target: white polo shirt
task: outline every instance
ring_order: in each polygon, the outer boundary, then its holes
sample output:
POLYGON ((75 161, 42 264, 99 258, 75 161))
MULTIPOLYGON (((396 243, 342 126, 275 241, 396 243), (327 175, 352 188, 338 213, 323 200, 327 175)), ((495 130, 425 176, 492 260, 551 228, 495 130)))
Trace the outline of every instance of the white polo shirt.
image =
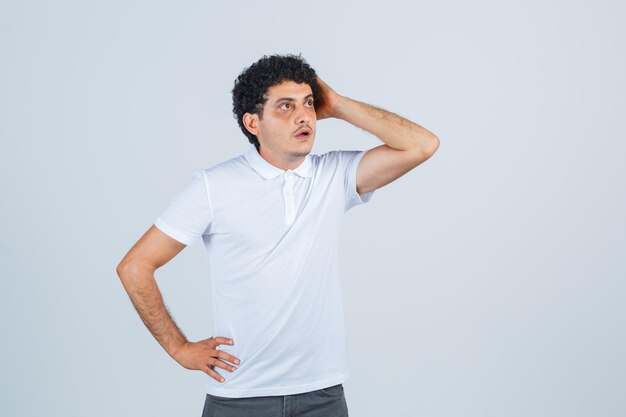
POLYGON ((251 144, 247 152, 210 168, 197 171, 155 222, 156 228, 188 246, 202 237, 208 256, 212 290, 214 336, 233 338, 234 346, 221 345, 217 348, 240 358, 238 369, 231 372, 215 366, 214 370, 226 379, 221 383, 207 375, 206 392, 212 395, 237 398, 242 397, 287 395, 312 391, 345 382, 350 374, 346 354, 346 337, 338 263, 338 250, 344 213, 352 207, 370 201, 374 191, 359 195, 356 190, 356 168, 365 151, 331 151, 321 155, 309 154, 295 170, 283 170, 268 163, 251 144))

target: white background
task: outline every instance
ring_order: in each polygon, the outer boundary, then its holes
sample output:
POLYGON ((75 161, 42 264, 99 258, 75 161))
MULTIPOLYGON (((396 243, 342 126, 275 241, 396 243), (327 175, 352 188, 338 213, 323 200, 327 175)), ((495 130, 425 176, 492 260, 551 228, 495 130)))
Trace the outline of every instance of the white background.
MULTIPOLYGON (((396 1, 222 2, 194 1, 1 1, 0 6, 0 414, 4 416, 200 416, 203 407, 205 374, 184 369, 169 357, 143 325, 114 271, 118 262, 197 169, 206 168, 244 152, 249 145, 232 115, 231 89, 236 76, 259 57, 275 53, 300 53, 338 93, 393 111, 433 131, 442 143, 435 156, 392 184, 378 190, 370 202, 346 213, 341 265, 352 378, 343 384, 351 416, 443 416, 488 417, 622 416, 626 407, 626 281, 626 170, 625 166, 626 64, 623 3, 617 1, 435 2, 396 1)), ((194 244, 156 273, 168 309, 189 339, 211 337, 210 279, 203 244, 194 244)), ((367 149, 382 143, 374 136, 340 120, 324 120, 319 122, 313 153, 337 149, 367 149)))

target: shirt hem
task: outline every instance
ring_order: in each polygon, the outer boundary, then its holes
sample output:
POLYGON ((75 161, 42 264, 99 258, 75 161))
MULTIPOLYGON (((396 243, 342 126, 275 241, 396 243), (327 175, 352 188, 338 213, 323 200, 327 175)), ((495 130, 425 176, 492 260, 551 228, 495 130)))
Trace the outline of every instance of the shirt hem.
POLYGON ((245 389, 233 389, 217 387, 207 384, 205 389, 207 394, 231 398, 237 398, 263 396, 278 396, 298 394, 317 390, 342 383, 346 381, 350 378, 350 371, 348 370, 336 376, 319 381, 295 386, 245 389))

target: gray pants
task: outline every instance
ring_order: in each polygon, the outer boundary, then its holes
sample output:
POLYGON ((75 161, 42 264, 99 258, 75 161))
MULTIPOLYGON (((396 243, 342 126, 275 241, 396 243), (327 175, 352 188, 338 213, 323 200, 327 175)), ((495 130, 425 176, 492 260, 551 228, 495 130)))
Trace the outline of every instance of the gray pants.
POLYGON ((342 383, 330 387, 303 393, 280 396, 270 396, 235 398, 220 397, 208 394, 206 396, 202 417, 348 417, 348 410, 342 383))

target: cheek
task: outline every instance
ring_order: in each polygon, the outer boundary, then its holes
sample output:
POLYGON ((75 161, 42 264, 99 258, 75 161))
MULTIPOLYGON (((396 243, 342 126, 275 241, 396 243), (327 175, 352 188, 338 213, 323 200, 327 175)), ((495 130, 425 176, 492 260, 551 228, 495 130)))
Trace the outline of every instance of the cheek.
POLYGON ((286 129, 283 123, 277 120, 265 123, 261 126, 259 126, 259 130, 264 137, 269 138, 276 137, 282 135, 286 129))
POLYGON ((286 129, 286 127, 289 123, 289 119, 285 117, 281 117, 279 118, 277 117, 267 123, 267 129, 275 132, 280 131, 286 129))

